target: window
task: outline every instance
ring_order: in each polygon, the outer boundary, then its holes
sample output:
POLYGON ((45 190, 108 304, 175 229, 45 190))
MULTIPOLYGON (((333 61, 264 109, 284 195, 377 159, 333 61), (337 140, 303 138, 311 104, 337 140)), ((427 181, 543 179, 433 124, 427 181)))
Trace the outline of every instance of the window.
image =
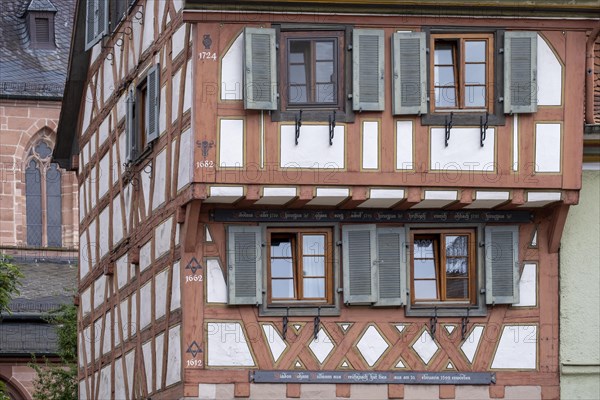
POLYGON ((27 245, 37 247, 45 246, 54 247, 62 247, 62 207, 61 192, 62 176, 58 164, 50 163, 50 157, 52 150, 48 143, 42 140, 38 142, 28 153, 29 158, 25 172, 26 215, 27 227, 27 245))
POLYGON ((441 303, 450 302, 471 304, 476 303, 476 290, 477 277, 476 271, 475 232, 471 230, 460 230, 442 231, 414 230, 411 236, 411 247, 413 248, 411 266, 412 286, 411 284, 412 303, 441 303))
POLYGON ((113 33, 121 21, 127 14, 128 3, 132 0, 109 0, 110 17, 109 15, 110 21, 110 29, 113 33))
POLYGON ((294 121, 301 109, 303 121, 328 121, 335 110, 337 121, 351 122, 354 118, 353 111, 381 111, 385 110, 384 91, 384 30, 353 29, 349 26, 280 24, 270 28, 245 28, 244 35, 245 46, 244 59, 244 104, 246 109, 273 110, 273 121, 294 121))
POLYGON ((85 43, 85 50, 88 50, 101 40, 103 36, 108 33, 109 15, 109 11, 108 0, 87 0, 85 4, 86 6, 86 20, 85 43))
POLYGON ((291 231, 285 228, 279 229, 269 229, 268 256, 267 267, 268 285, 267 292, 269 305, 277 304, 292 305, 296 302, 330 304, 332 303, 332 234, 330 229, 305 229, 291 231))
POLYGON ((28 11, 26 16, 31 48, 38 49, 55 49, 54 28, 54 21, 55 11, 28 11))
POLYGON ((127 140, 127 155, 128 161, 134 163, 143 159, 148 149, 148 145, 158 138, 159 134, 160 78, 160 65, 156 64, 148 70, 147 74, 135 88, 131 90, 127 100, 126 130, 127 140))
POLYGON ((343 110, 343 81, 339 76, 339 71, 343 71, 343 51, 344 37, 341 31, 333 32, 281 32, 282 51, 284 55, 280 69, 283 73, 283 83, 286 93, 282 101, 282 109, 298 109, 323 108, 343 110))
POLYGON ((447 111, 464 110, 484 112, 492 111, 494 95, 493 90, 493 62, 492 58, 493 38, 491 34, 485 35, 471 34, 458 37, 450 34, 431 35, 431 46, 434 50, 433 55, 430 59, 432 63, 434 104, 435 111, 447 111))

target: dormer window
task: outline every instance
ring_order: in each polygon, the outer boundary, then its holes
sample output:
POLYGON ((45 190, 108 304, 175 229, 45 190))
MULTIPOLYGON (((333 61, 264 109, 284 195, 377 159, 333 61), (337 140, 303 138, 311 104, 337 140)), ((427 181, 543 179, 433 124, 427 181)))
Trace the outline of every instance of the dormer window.
POLYGON ((26 11, 26 18, 30 42, 30 47, 34 49, 55 49, 55 40, 54 17, 57 10, 49 0, 32 0, 29 5, 26 11))

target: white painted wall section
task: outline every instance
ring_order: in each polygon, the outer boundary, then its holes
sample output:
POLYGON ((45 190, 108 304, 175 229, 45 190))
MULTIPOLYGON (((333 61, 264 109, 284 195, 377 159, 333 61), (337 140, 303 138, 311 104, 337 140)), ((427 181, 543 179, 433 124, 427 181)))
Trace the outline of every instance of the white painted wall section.
POLYGON ((244 167, 244 119, 221 119, 219 127, 219 167, 244 167))
POLYGON ((255 363, 246 340, 245 334, 240 323, 234 322, 214 322, 208 324, 207 332, 208 346, 208 351, 207 358, 209 366, 254 366, 255 363))
POLYGON ((401 120, 396 122, 396 169, 401 170, 410 170, 414 169, 413 148, 414 144, 413 121, 405 121, 401 120))
POLYGON ((537 365, 537 326, 533 325, 506 325, 503 329, 501 337, 493 360, 491 366, 492 369, 535 369, 537 365))
POLYGON ((371 169, 375 170, 379 168, 379 121, 362 121, 362 169, 366 170, 371 169))
POLYGON ((173 264, 172 284, 171 303, 171 311, 178 309, 181 305, 181 291, 180 287, 181 287, 180 283, 181 279, 180 274, 180 262, 178 261, 173 264))
POLYGON ((152 200, 152 210, 156 209, 165 202, 165 196, 167 180, 167 149, 165 149, 156 155, 156 162, 152 170, 153 175, 154 173, 154 197, 152 200))
POLYGON ((295 145, 295 125, 282 125, 280 135, 280 151, 281 155, 280 166, 283 168, 307 168, 330 169, 341 169, 345 168, 345 126, 335 126, 333 145, 329 144, 329 125, 303 125, 300 129, 300 136, 298 140, 298 145, 295 145))
POLYGON ((297 197, 297 188, 293 187, 265 187, 263 190, 263 194, 261 198, 255 203, 262 205, 280 205, 285 204, 297 197))
POLYGON ((109 188, 110 170, 110 153, 106 153, 100 161, 99 166, 99 172, 98 170, 99 175, 98 180, 99 178, 99 191, 98 195, 99 199, 102 199, 104 195, 108 192, 109 188))
POLYGON ((413 349, 422 360, 427 365, 438 351, 439 347, 431 335, 428 330, 424 330, 417 340, 416 340, 412 346, 413 349))
POLYGON ((464 208, 478 209, 476 208, 492 208, 504 203, 510 199, 510 192, 506 191, 476 191, 473 197, 473 202, 464 208))
POLYGON ((167 293, 168 269, 165 269, 156 275, 155 280, 155 294, 154 298, 155 306, 155 319, 158 320, 166 314, 166 299, 165 293, 167 293))
POLYGON ((221 100, 243 100, 243 46, 244 42, 243 35, 239 34, 223 57, 221 63, 221 100))
POLYGON ((379 332, 374 326, 369 326, 357 344, 357 348, 369 366, 373 367, 388 348, 389 344, 385 340, 379 332))
POLYGON ((441 208, 446 206, 458 200, 458 191, 431 190, 425 190, 424 196, 424 200, 412 207, 416 209, 423 208, 441 208))
POLYGON ((561 105, 562 101, 562 64, 543 37, 537 34, 537 61, 538 105, 544 106, 555 105, 553 106, 561 105))
POLYGON ((271 324, 263 324, 262 329, 265 336, 265 339, 270 350, 272 356, 275 363, 277 363, 283 353, 287 348, 287 344, 283 340, 277 329, 271 324))
POLYGON ((405 193, 404 189, 369 189, 369 199, 358 205, 357 207, 362 208, 386 208, 391 207, 399 202, 405 198, 405 193))
POLYGON ((171 124, 177 119, 179 110, 180 94, 180 87, 181 71, 181 67, 173 77, 172 82, 172 86, 171 111, 172 109, 171 116, 171 124))
POLYGON ((524 264, 519 283, 519 302, 513 305, 513 307, 533 307, 537 306, 537 265, 532 263, 524 264))
POLYGON ((218 259, 208 259, 207 262, 207 303, 218 303, 227 304, 227 288, 223 273, 218 259))
POLYGON ((139 264, 140 272, 143 272, 146 268, 150 266, 151 262, 151 240, 148 240, 140 249, 139 260, 139 264))
POLYGON ((346 199, 350 196, 350 189, 346 188, 316 188, 315 198, 307 203, 307 205, 314 206, 314 205, 323 206, 333 206, 337 205, 346 199))
POLYGON ((112 201, 113 216, 112 214, 112 242, 113 246, 118 243, 123 239, 123 218, 121 204, 121 199, 119 194, 112 201))
POLYGON ((162 383, 163 361, 164 339, 164 333, 160 333, 162 334, 157 335, 155 339, 155 344, 156 364, 155 362, 156 370, 156 389, 159 390, 162 388, 162 383))
POLYGON ((467 173, 470 171, 483 171, 490 172, 494 170, 495 166, 495 129, 491 128, 487 129, 483 148, 480 144, 480 132, 479 128, 452 128, 450 138, 448 142, 448 147, 445 147, 445 132, 444 128, 432 128, 430 132, 430 169, 434 171, 461 171, 467 173))
POLYGON ((519 121, 518 114, 513 114, 513 141, 512 145, 513 155, 513 168, 512 166, 513 171, 518 171, 519 167, 519 148, 520 144, 519 137, 519 121))
POLYGON ((209 189, 209 197, 203 202, 208 203, 233 203, 239 199, 244 196, 244 186, 211 186, 209 189))
POLYGON ((181 326, 177 325, 169 329, 168 346, 167 372, 166 377, 166 386, 179 382, 181 379, 181 326))
POLYGON ((171 238, 173 222, 173 217, 166 218, 166 220, 156 227, 154 235, 155 239, 155 255, 154 253, 155 260, 157 259, 170 250, 171 238))
POLYGON ((544 172, 549 173, 556 172, 560 172, 561 168, 561 124, 539 123, 536 126, 535 149, 535 172, 544 172))
POLYGON ((142 330, 150 324, 151 320, 152 301, 151 290, 151 281, 146 284, 140 289, 140 325, 139 329, 142 330))
POLYGON ((174 60, 183 50, 185 43, 185 38, 186 24, 182 24, 175 32, 172 37, 172 56, 174 60))
POLYGON ((148 393, 153 393, 152 386, 152 375, 153 363, 152 356, 153 352, 152 345, 152 341, 148 341, 142 345, 142 351, 143 357, 147 388, 148 393))
POLYGON ((473 363, 479 344, 481 340, 484 329, 484 327, 479 325, 474 327, 470 334, 465 340, 461 346, 461 350, 469 362, 469 363, 473 363))
POLYGON ((181 140, 179 157, 178 174, 178 179, 177 188, 178 190, 182 188, 189 183, 191 179, 192 155, 193 150, 191 134, 191 130, 189 129, 181 134, 180 139, 181 140))

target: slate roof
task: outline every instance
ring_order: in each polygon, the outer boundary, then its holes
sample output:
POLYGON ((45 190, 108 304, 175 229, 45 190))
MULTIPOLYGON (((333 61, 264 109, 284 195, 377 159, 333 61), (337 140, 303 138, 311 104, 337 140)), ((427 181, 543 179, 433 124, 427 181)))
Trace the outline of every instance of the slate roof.
POLYGON ((75 1, 71 0, 0 0, 0 97, 4 98, 9 97, 26 98, 30 97, 39 98, 57 99, 62 97, 66 80, 71 39, 75 1), (49 12, 56 10, 54 20, 56 49, 30 49, 30 40, 25 17, 28 10, 49 12))
POLYGON ((0 356, 20 356, 29 357, 33 352, 37 355, 49 355, 56 354, 57 348, 57 338, 55 326, 49 324, 43 319, 50 311, 55 310, 64 304, 72 303, 77 283, 77 265, 60 262, 13 261, 12 262, 19 266, 24 275, 23 285, 20 289, 21 294, 10 302, 11 315, 2 315, 0 322, 0 356))

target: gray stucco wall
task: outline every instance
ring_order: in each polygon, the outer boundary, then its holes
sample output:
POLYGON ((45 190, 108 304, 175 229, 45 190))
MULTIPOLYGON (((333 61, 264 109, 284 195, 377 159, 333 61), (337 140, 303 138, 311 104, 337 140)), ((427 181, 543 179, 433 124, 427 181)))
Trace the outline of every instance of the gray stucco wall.
POLYGON ((570 208, 562 239, 560 254, 560 346, 561 381, 561 400, 580 399, 600 399, 600 240, 600 171, 583 171, 583 182, 579 205, 570 208))

